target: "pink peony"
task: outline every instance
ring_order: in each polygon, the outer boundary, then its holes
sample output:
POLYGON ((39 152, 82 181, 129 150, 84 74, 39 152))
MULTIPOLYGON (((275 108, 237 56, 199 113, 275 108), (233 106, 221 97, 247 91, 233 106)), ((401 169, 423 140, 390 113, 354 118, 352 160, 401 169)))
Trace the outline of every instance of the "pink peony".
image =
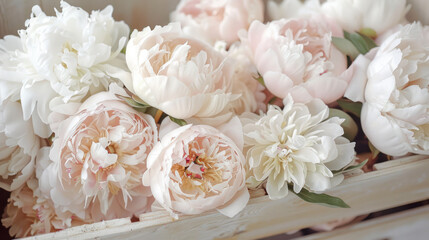
POLYGON ((150 186, 156 200, 160 205, 177 218, 177 213, 190 214, 198 214, 209 210, 216 209, 225 215, 231 217, 235 215, 244 208, 248 201, 249 194, 245 184, 245 159, 242 153, 243 139, 239 118, 233 118, 230 122, 220 127, 229 137, 213 127, 202 125, 188 125, 180 127, 167 119, 163 122, 160 130, 161 140, 155 146, 148 158, 148 169, 143 178, 144 185, 150 186), (168 133, 162 137, 164 131, 168 133))
POLYGON ((259 72, 263 77, 267 88, 277 97, 284 98, 290 93, 295 101, 306 103, 310 101, 314 98, 320 98, 326 103, 330 103, 342 97, 349 81, 351 71, 346 71, 347 67, 347 63, 346 56, 333 46, 331 42, 331 37, 334 36, 342 37, 342 30, 336 24, 321 16, 314 16, 313 18, 293 19, 288 20, 283 19, 264 24, 258 21, 253 22, 249 29, 247 37, 243 36, 242 40, 247 44, 252 54, 254 61, 259 72))
POLYGON ((37 179, 33 176, 22 187, 12 192, 2 218, 2 223, 4 226, 9 228, 9 234, 18 238, 27 236, 52 232, 74 226, 85 224, 86 222, 78 218, 71 213, 67 212, 57 215, 52 201, 41 196, 39 191, 37 179))
POLYGON ((184 26, 184 31, 206 41, 212 45, 217 41, 224 41, 230 44, 239 40, 237 33, 242 29, 247 30, 251 22, 255 20, 264 21, 264 6, 262 0, 219 0, 215 1, 209 0, 182 0, 179 4, 176 9, 171 15, 171 20, 179 22, 184 26))
POLYGON ((227 53, 232 62, 233 74, 232 93, 240 96, 239 98, 232 102, 232 108, 235 113, 239 115, 245 112, 259 112, 260 110, 265 111, 266 109, 266 104, 263 102, 267 99, 264 92, 265 88, 257 81, 258 75, 257 69, 241 44, 237 45, 233 44, 230 48, 227 53))
POLYGON ((152 203, 150 189, 141 185, 141 177, 146 168, 146 159, 154 144, 157 139, 157 131, 155 123, 151 116, 137 112, 119 99, 111 92, 101 92, 91 97, 82 104, 77 113, 71 116, 59 124, 50 154, 52 162, 42 175, 41 185, 45 192, 49 192, 54 202, 64 210, 69 210, 83 218, 88 214, 96 221, 100 220, 132 216, 148 210, 148 206, 152 203), (59 178, 60 183, 54 179, 59 178))

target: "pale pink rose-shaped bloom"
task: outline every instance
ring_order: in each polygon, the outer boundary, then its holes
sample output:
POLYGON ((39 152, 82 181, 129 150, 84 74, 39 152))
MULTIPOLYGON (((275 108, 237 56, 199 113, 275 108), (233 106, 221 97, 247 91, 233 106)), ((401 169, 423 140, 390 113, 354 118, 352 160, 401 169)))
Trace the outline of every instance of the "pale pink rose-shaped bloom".
POLYGON ((394 156, 402 156, 408 153, 429 154, 429 76, 427 72, 429 65, 429 29, 423 27, 419 22, 403 26, 396 32, 383 41, 379 48, 374 49, 364 56, 360 56, 353 63, 361 74, 353 78, 345 96, 355 101, 362 101, 361 122, 364 133, 375 147, 383 153, 394 156))
POLYGON ((347 59, 338 49, 334 47, 331 41, 332 36, 342 37, 342 31, 335 23, 319 15, 310 18, 292 19, 289 20, 283 19, 264 24, 257 21, 253 22, 249 29, 247 37, 243 36, 243 41, 249 48, 252 53, 253 60, 260 74, 263 76, 267 89, 276 96, 283 99, 290 93, 295 101, 305 103, 310 101, 314 98, 320 98, 327 104, 333 102, 342 97, 347 86, 352 73, 352 71, 347 71, 347 59))
POLYGON ((242 45, 232 45, 228 51, 228 55, 232 61, 233 77, 232 93, 240 96, 239 98, 232 102, 232 108, 235 113, 239 115, 245 112, 257 112, 266 110, 266 104, 263 102, 267 99, 264 92, 265 88, 256 80, 259 76, 256 67, 252 61, 242 45))
POLYGON ((132 78, 123 79, 126 87, 137 96, 150 105, 161 110, 172 117, 183 119, 194 117, 201 118, 210 118, 225 113, 225 109, 229 109, 229 104, 237 97, 231 93, 231 71, 224 56, 209 45, 190 36, 185 34, 178 23, 172 23, 164 27, 157 26, 152 30, 148 27, 142 31, 133 33, 127 46, 126 59, 128 66, 132 74, 132 78))
POLYGON ((222 131, 206 125, 188 125, 181 127, 167 119, 163 121, 160 131, 161 140, 155 146, 148 158, 147 164, 148 168, 143 177, 143 184, 150 187, 158 204, 177 218, 179 214, 196 214, 215 209, 227 216, 232 217, 242 210, 249 200, 249 194, 245 184, 245 158, 241 152, 243 141, 240 121, 235 117, 223 126, 219 127, 222 131))
POLYGON ((53 203, 50 199, 46 199, 41 196, 38 187, 38 181, 33 175, 22 187, 12 192, 2 218, 2 224, 6 227, 10 227, 9 231, 10 235, 18 238, 57 231, 65 228, 84 224, 89 222, 81 220, 71 213, 67 212, 59 215, 56 214, 53 203))
POLYGON ((45 193, 48 192, 54 203, 64 210, 69 210, 84 219, 87 213, 96 221, 100 220, 132 216, 147 211, 152 201, 150 189, 142 185, 141 180, 142 175, 146 168, 146 159, 157 139, 157 129, 154 120, 151 116, 137 112, 122 101, 112 91, 99 93, 89 98, 82 104, 77 113, 71 116, 59 124, 50 154, 52 162, 42 175, 43 183, 41 187, 45 193), (59 181, 52 180, 59 177, 59 181))
POLYGON ((217 41, 225 41, 228 45, 239 40, 237 33, 241 30, 247 30, 251 22, 255 20, 264 21, 264 5, 262 0, 219 0, 215 1, 209 0, 181 0, 174 12, 172 12, 170 17, 172 22, 180 22, 184 28, 185 32, 196 36, 213 45, 217 41))

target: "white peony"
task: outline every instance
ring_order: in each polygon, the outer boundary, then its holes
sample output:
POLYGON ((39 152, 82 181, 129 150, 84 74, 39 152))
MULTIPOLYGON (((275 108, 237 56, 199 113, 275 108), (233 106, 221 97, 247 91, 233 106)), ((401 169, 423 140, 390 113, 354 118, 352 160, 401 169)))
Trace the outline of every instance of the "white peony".
POLYGON ((418 23, 413 23, 402 27, 382 43, 378 49, 374 49, 365 56, 361 56, 353 63, 359 71, 365 73, 359 76, 355 76, 346 92, 345 96, 355 101, 360 101, 364 102, 361 114, 362 127, 367 137, 376 148, 386 154, 394 156, 401 156, 408 153, 429 154, 429 75, 428 71, 429 65, 429 29, 425 29, 418 23))
MULTIPOLYGON (((26 29, 19 31, 20 42, 14 37, 5 37, 7 50, 0 51, 0 73, 8 73, 0 76, 1 95, 0 101, 10 97, 14 100, 21 99, 24 121, 31 117, 40 119, 43 124, 48 124, 48 115, 53 111, 62 111, 56 106, 71 102, 81 102, 94 93, 106 90, 110 82, 120 82, 115 76, 126 71, 124 55, 120 52, 125 45, 130 30, 124 22, 115 22, 111 16, 113 9, 110 5, 101 11, 95 11, 90 15, 82 9, 72 6, 62 1, 62 12, 57 11, 55 17, 46 16, 37 5, 33 7, 31 18, 26 21, 26 29)), ((36 133, 42 137, 49 137, 52 132, 48 130, 43 132, 35 128, 36 133)))
POLYGON ((232 80, 231 80, 232 72, 226 61, 224 56, 209 45, 184 33, 179 23, 172 23, 163 27, 157 26, 152 30, 148 27, 139 32, 134 31, 127 46, 126 60, 133 77, 124 82, 128 89, 150 105, 159 109, 171 116, 182 119, 191 118, 210 118, 228 114, 229 104, 237 97, 231 93, 232 80))
POLYGON ((398 24, 406 21, 405 16, 410 7, 406 5, 406 0, 379 0, 375 1, 371 0, 329 0, 322 4, 322 11, 325 15, 333 18, 341 25, 343 29, 350 32, 359 31, 364 28, 370 28, 374 30, 379 34, 398 24))
POLYGON ((332 171, 341 169, 349 164, 355 157, 354 147, 356 143, 350 143, 346 138, 342 137, 343 130, 340 124, 344 121, 336 117, 328 119, 329 109, 320 99, 315 99, 307 104, 294 103, 289 95, 285 100, 284 110, 270 104, 267 113, 261 116, 253 115, 242 115, 243 130, 245 138, 245 146, 247 150, 248 172, 247 180, 249 187, 256 187, 266 181, 266 189, 270 199, 279 199, 285 197, 288 193, 288 184, 293 185, 293 189, 297 194, 303 188, 316 192, 322 192, 340 183, 344 179, 342 174, 334 175, 332 171))
POLYGON ((22 186, 34 172, 35 158, 42 143, 40 138, 34 134, 32 120, 24 121, 21 106, 19 102, 5 101, 0 106, 0 187, 9 191, 15 190, 22 186))

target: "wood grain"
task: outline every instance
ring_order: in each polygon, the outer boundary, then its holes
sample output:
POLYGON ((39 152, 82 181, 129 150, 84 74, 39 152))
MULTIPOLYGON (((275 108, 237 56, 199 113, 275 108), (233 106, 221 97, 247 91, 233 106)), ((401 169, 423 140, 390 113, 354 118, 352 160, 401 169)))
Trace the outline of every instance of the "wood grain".
POLYGON ((401 212, 370 220, 357 224, 337 229, 333 231, 311 235, 307 237, 299 238, 299 240, 322 240, 324 239, 337 240, 348 239, 346 240, 361 239, 372 240, 381 239, 398 240, 402 239, 425 240, 429 238, 429 206, 425 206, 401 212))
POLYGON ((429 159, 417 156, 394 160, 401 163, 396 164, 392 163, 379 170, 350 177, 339 186, 328 193, 340 197, 350 205, 351 209, 330 208, 304 202, 292 194, 281 200, 272 201, 266 196, 259 197, 251 199, 247 207, 239 214, 233 218, 228 218, 214 211, 195 216, 183 216, 176 221, 164 212, 154 212, 142 215, 139 222, 122 225, 115 227, 107 227, 103 230, 89 231, 87 225, 84 232, 80 227, 71 228, 61 232, 42 235, 30 239, 49 239, 67 236, 71 239, 90 239, 94 238, 105 239, 196 239, 222 239, 226 238, 241 239, 255 239, 279 234, 334 220, 338 218, 355 216, 424 200, 429 198, 429 159))

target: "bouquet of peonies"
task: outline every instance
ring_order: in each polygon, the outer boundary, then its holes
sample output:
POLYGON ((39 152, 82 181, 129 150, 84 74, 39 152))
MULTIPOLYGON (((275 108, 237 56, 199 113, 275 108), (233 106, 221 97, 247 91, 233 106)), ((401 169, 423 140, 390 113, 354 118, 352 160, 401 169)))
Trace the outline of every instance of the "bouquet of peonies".
POLYGON ((410 154, 429 154, 429 28, 417 22, 409 24, 404 16, 410 7, 404 0, 332 0, 327 2, 286 0, 281 3, 268 2, 269 21, 264 21, 264 4, 262 0, 182 0, 172 14, 170 24, 131 32, 127 24, 113 20, 111 6, 90 14, 63 1, 55 16, 48 16, 37 6, 33 7, 31 16, 17 36, 5 36, 0 43, 0 187, 11 192, 2 220, 12 236, 20 237, 56 231, 74 226, 117 218, 133 217, 149 211, 167 211, 174 217, 216 210, 231 218, 245 207, 249 199, 249 191, 264 189, 271 200, 283 198, 288 194, 294 194, 306 201, 340 207, 349 207, 343 200, 323 193, 341 183, 345 172, 394 156, 410 154), (370 152, 369 162, 356 158, 356 152, 370 152))

